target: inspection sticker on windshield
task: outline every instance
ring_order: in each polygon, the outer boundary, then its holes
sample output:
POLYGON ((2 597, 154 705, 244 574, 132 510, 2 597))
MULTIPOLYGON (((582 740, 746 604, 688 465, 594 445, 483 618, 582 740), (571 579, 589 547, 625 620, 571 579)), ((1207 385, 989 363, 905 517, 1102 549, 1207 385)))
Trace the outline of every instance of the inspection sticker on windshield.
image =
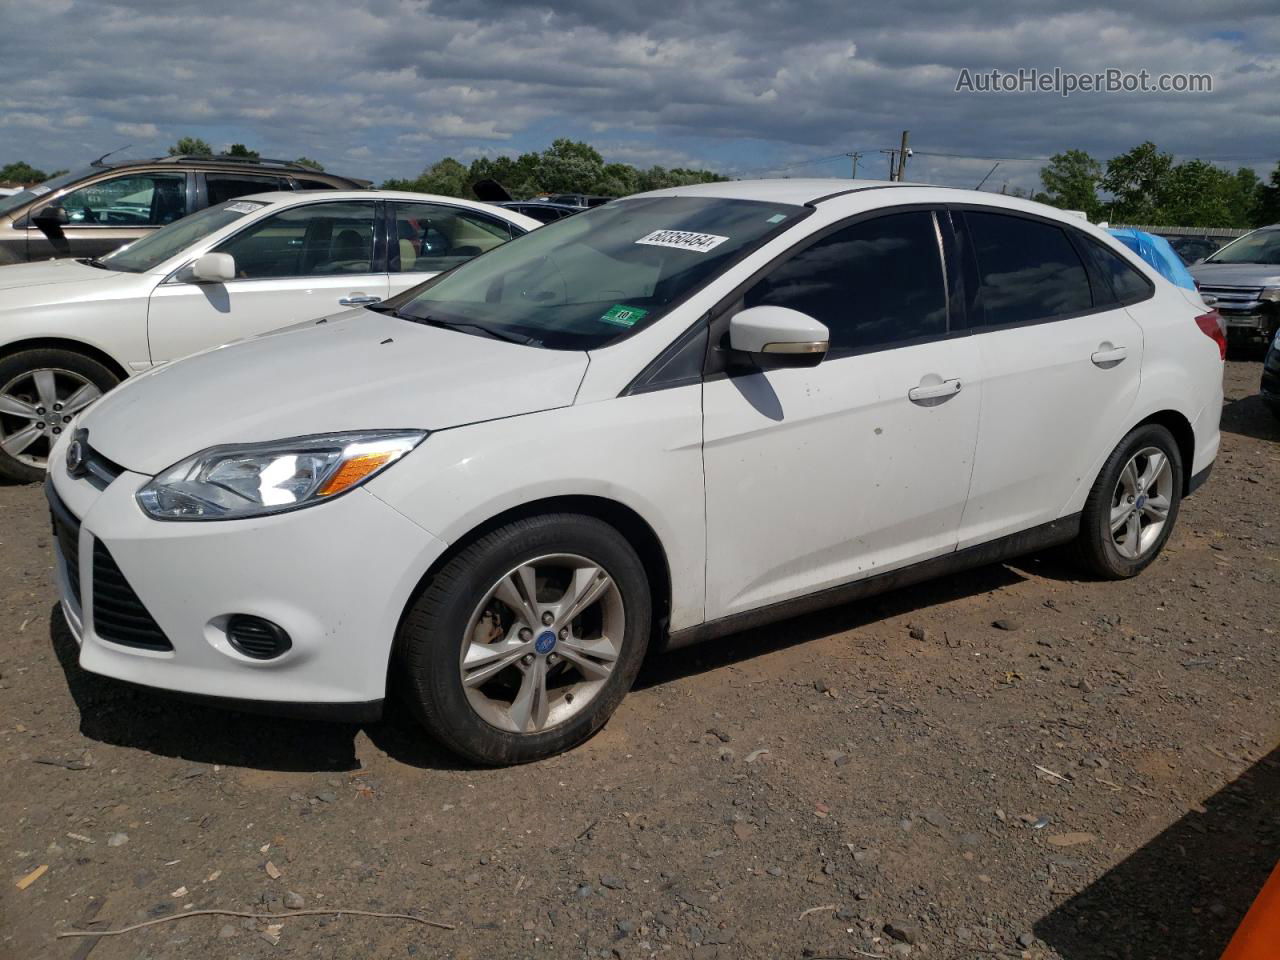
POLYGON ((631 327, 646 316, 648 311, 643 309, 620 304, 616 304, 599 317, 600 321, 622 327, 631 327))
POLYGON ((729 239, 728 237, 667 229, 655 231, 636 241, 636 244, 661 246, 698 252, 708 252, 729 239))
POLYGON ((225 209, 230 212, 249 214, 261 209, 264 205, 262 204, 244 201, 240 201, 228 205, 225 209))

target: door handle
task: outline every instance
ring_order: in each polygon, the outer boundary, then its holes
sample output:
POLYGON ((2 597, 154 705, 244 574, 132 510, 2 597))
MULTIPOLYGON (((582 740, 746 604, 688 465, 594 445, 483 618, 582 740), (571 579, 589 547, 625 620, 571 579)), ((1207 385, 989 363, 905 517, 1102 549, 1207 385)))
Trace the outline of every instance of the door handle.
POLYGON ((1091 355, 1092 362, 1099 367, 1107 368, 1117 365, 1127 357, 1127 348, 1123 346, 1113 346, 1108 341, 1099 345, 1099 349, 1091 355))
POLYGON ((945 401, 961 391, 961 381, 957 379, 948 379, 935 384, 922 384, 908 390, 908 397, 912 402, 923 405, 934 405, 945 401))
POLYGON ((365 305, 380 302, 382 298, 376 296, 372 296, 361 294, 353 294, 339 300, 339 305, 350 306, 354 306, 365 305))

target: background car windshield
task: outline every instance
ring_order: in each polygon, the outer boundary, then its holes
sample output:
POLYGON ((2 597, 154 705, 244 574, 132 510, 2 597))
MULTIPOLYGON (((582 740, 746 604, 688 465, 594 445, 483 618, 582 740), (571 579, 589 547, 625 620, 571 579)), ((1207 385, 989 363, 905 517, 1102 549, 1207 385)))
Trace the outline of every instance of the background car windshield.
POLYGON ((66 173, 50 179, 35 187, 23 190, 11 196, 0 198, 0 216, 21 207, 42 196, 47 195, 68 184, 88 176, 96 171, 92 168, 86 168, 74 172, 66 173))
POLYGON ((208 208, 160 229, 102 258, 101 263, 111 269, 127 272, 142 273, 151 270, 196 242, 246 215, 262 204, 239 201, 208 208))
POLYGON ((656 197, 614 202, 545 226, 388 301, 387 306, 406 318, 463 324, 473 323, 531 339, 532 344, 559 349, 594 349, 648 326, 739 257, 799 220, 807 211, 802 207, 751 201, 696 197, 656 197))
POLYGON ((1233 242, 1206 259, 1205 263, 1226 263, 1280 265, 1280 230, 1266 230, 1249 234, 1233 242))

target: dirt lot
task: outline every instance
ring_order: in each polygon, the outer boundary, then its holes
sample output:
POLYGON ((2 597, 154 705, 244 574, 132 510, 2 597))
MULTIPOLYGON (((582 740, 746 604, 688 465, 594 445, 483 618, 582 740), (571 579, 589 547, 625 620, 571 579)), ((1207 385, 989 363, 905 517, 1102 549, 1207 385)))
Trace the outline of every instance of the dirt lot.
POLYGON ((191 918, 96 941, 92 959, 223 957, 577 957, 768 958, 843 957, 1216 958, 1280 851, 1280 661, 1276 641, 1280 552, 1280 429, 1256 399, 1258 363, 1229 363, 1223 451, 1210 485, 1186 503, 1168 550, 1141 578, 1125 583, 1085 582, 1053 556, 989 568, 655 660, 605 731, 570 755, 520 769, 465 769, 397 718, 361 729, 224 713, 126 689, 80 672, 54 610, 47 514, 38 488, 0 488, 0 764, 0 845, 7 875, 0 887, 0 958, 83 957, 84 941, 53 938, 93 913, 113 927, 202 908, 271 912, 297 906, 416 913, 457 926, 443 931, 404 920, 323 916, 268 922, 221 916, 191 918))

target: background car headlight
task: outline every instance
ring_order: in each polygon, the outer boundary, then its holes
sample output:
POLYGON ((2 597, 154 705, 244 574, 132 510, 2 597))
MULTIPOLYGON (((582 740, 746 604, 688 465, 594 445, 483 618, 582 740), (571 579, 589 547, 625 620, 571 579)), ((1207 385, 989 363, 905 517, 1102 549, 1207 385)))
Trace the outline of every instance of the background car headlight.
POLYGON ((1259 299, 1265 301, 1280 301, 1280 287, 1264 287, 1260 292, 1259 299))
POLYGON ((323 502, 358 486, 406 454, 425 438, 428 432, 396 430, 355 432, 310 436, 243 446, 219 446, 197 453, 157 475, 139 490, 136 498, 145 512, 154 518, 172 520, 210 520, 235 519, 284 512, 323 502))

